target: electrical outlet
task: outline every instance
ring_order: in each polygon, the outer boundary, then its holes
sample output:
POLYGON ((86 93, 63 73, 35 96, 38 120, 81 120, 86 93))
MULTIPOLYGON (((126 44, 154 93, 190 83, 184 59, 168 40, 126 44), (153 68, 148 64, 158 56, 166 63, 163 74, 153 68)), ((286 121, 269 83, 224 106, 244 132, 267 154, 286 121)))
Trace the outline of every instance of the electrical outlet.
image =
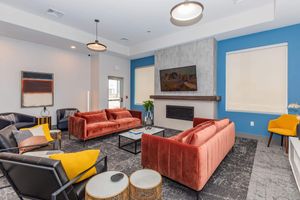
POLYGON ((252 127, 256 125, 255 124, 254 121, 251 121, 250 123, 250 127, 251 125, 252 127))

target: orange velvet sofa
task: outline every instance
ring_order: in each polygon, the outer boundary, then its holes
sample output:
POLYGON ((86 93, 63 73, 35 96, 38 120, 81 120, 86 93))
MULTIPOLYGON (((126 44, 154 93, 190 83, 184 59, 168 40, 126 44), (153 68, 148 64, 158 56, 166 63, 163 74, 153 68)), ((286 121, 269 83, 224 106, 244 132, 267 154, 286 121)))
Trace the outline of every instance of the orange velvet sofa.
POLYGON ((69 129, 69 136, 72 135, 79 139, 84 141, 102 136, 107 135, 126 130, 142 126, 142 114, 140 111, 136 111, 128 110, 124 108, 119 108, 117 109, 107 109, 98 111, 90 112, 82 112, 77 113, 73 116, 69 117, 68 127, 69 129))
POLYGON ((163 175, 196 191, 201 191, 204 186, 222 161, 232 148, 235 142, 235 125, 226 118, 227 122, 224 120, 216 121, 209 119, 194 118, 194 127, 170 138, 166 138, 145 134, 142 137, 142 166, 145 168, 149 168, 157 171, 163 175), (197 144, 192 144, 196 133, 197 136, 196 141, 201 142, 197 144))

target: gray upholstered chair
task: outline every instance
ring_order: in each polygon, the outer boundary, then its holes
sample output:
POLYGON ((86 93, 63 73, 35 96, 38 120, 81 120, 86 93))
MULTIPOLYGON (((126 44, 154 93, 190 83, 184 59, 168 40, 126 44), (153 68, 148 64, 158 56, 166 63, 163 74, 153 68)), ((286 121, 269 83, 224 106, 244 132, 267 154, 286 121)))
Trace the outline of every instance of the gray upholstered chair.
POLYGON ((66 112, 70 111, 74 111, 76 113, 80 111, 76 108, 62 108, 64 109, 59 109, 56 111, 57 119, 57 128, 61 130, 68 130, 68 120, 69 116, 66 116, 66 112))

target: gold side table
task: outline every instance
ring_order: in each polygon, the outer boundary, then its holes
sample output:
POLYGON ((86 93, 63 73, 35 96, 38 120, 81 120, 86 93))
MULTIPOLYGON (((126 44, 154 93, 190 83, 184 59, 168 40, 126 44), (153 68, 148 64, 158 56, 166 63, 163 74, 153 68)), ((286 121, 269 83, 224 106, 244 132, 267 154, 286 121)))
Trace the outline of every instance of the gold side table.
POLYGON ((162 179, 161 175, 157 172, 153 170, 147 169, 143 169, 135 172, 130 176, 130 199, 133 200, 161 200, 162 198, 162 179))
POLYGON ((36 116, 38 126, 39 125, 44 124, 48 124, 49 126, 50 131, 51 129, 52 124, 51 121, 51 116, 36 116))
POLYGON ((62 134, 61 130, 57 129, 58 130, 50 130, 51 137, 53 135, 54 135, 56 140, 58 140, 59 144, 59 149, 62 149, 62 134))

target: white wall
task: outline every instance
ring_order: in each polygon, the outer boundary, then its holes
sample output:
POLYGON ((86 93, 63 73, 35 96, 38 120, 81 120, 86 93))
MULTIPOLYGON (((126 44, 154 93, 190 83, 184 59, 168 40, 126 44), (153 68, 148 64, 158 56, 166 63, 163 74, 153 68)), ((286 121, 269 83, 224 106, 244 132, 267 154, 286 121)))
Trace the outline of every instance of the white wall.
POLYGON ((123 106, 129 108, 130 108, 130 60, 126 58, 124 58, 114 55, 107 53, 101 53, 99 54, 100 64, 99 74, 100 80, 99 79, 100 91, 100 98, 99 102, 100 106, 100 110, 108 107, 108 77, 111 76, 123 78, 123 97, 124 101, 123 106), (128 97, 126 100, 126 96, 128 97))
POLYGON ((47 108, 50 110, 52 118, 52 123, 56 125, 56 116, 55 112, 57 108, 72 107, 76 107, 82 111, 86 110, 87 101, 86 94, 89 89, 90 91, 90 58, 86 55, 77 53, 71 50, 69 51, 53 48, 46 46, 8 38, 4 37, 0 37, 0 113, 5 112, 11 112, 11 111, 34 115, 39 115, 42 108, 21 108, 21 71, 34 71, 39 72, 54 73, 54 106, 47 108))

